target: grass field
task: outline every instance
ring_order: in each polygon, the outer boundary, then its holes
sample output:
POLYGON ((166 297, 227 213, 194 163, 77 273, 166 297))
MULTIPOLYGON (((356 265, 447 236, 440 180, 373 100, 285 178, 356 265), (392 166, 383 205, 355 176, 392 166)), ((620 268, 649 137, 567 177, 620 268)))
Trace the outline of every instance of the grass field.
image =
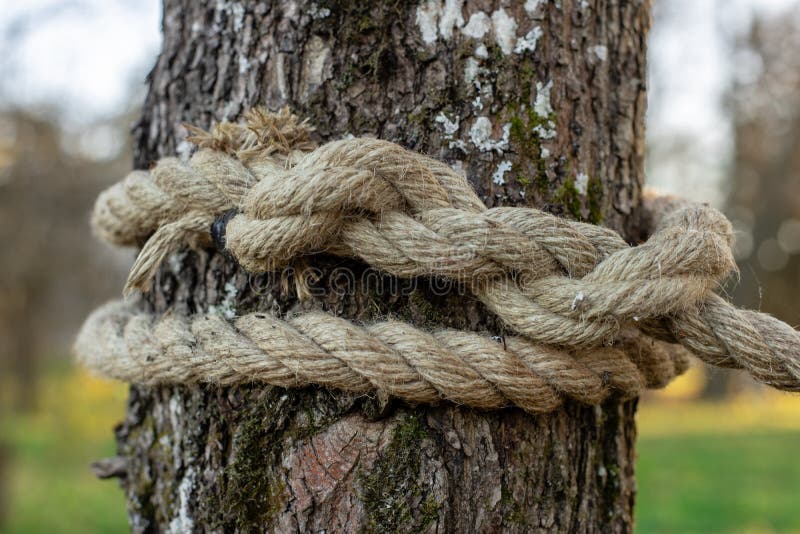
POLYGON ((776 431, 764 433, 723 435, 692 434, 676 436, 643 437, 640 441, 637 474, 638 495, 636 523, 638 532, 693 532, 700 533, 723 532, 800 532, 800 464, 797 454, 800 449, 800 431, 776 431))
POLYGON ((123 494, 115 481, 98 481, 88 469, 93 460, 113 455, 116 449, 111 428, 123 416, 127 389, 124 385, 97 380, 84 374, 63 370, 47 375, 41 388, 42 394, 36 414, 22 418, 6 418, 0 421, 0 439, 10 451, 10 472, 5 485, 10 494, 6 509, 6 524, 0 527, 1 533, 112 533, 128 531, 123 494))
MULTIPOLYGON (((636 517, 637 532, 651 533, 743 533, 800 532, 800 398, 770 393, 717 404, 670 400, 644 401, 639 411, 638 490, 636 517)), ((128 531, 122 495, 115 481, 97 481, 87 469, 91 460, 115 454, 111 428, 123 415, 126 386, 95 380, 82 373, 63 371, 46 376, 39 410, 32 416, 0 420, 0 438, 11 453, 9 480, 4 481, 10 493, 5 525, 0 527, 0 533, 112 533, 128 531)))

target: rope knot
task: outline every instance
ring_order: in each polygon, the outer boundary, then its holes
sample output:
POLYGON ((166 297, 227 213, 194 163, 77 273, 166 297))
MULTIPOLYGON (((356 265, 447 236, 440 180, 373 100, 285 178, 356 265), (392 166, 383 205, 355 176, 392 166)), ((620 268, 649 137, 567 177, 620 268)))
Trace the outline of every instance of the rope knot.
MULTIPOLYGON (((486 208, 465 178, 444 163, 382 140, 362 138, 333 141, 318 147, 312 138, 313 128, 284 109, 276 114, 257 109, 247 114, 245 124, 218 124, 209 133, 189 126, 190 138, 199 148, 186 163, 175 158, 161 159, 151 171, 136 171, 99 195, 91 221, 98 235, 118 245, 144 245, 131 271, 125 290, 144 289, 167 256, 181 246, 205 247, 214 244, 252 272, 272 271, 317 251, 358 258, 382 272, 401 277, 433 276, 461 282, 520 339, 551 347, 596 348, 618 341, 629 327, 667 341, 679 342, 710 363, 745 368, 761 381, 782 389, 800 390, 800 337, 792 328, 764 314, 736 309, 714 292, 736 268, 731 248, 733 233, 729 221, 715 209, 669 197, 644 196, 642 219, 651 237, 634 248, 609 229, 558 218, 533 208, 486 208)), ((471 396, 429 368, 421 352, 436 351, 434 336, 415 331, 409 324, 367 328, 381 343, 363 339, 363 350, 387 353, 405 374, 409 365, 426 380, 424 384, 410 379, 418 399, 433 399, 435 395, 472 400, 471 396)), ((358 367, 358 376, 346 375, 331 363, 331 381, 362 392, 377 380, 365 366, 358 367)), ((195 335, 184 322, 171 318, 172 336, 164 342, 165 351, 189 358, 184 341, 195 335)), ((480 389, 487 404, 498 406, 514 395, 496 383, 487 385, 471 374, 463 382, 480 389)), ((273 325, 270 330, 284 332, 272 341, 288 345, 317 328, 316 323, 291 321, 295 331, 273 325)), ((589 398, 600 399, 605 374, 582 382, 589 398)), ((312 381, 307 368, 286 360, 282 369, 291 369, 294 382, 312 381)), ((466 365, 442 348, 440 362, 449 367, 466 365)), ((530 353, 521 340, 510 342, 520 355, 530 353)), ((330 348, 321 343, 312 349, 315 359, 330 348)), ((636 381, 628 371, 627 391, 634 391, 636 381)), ((240 340, 228 341, 246 353, 240 340)), ((336 328, 349 332, 346 321, 336 328)), ((614 357, 604 353, 598 363, 614 357)))

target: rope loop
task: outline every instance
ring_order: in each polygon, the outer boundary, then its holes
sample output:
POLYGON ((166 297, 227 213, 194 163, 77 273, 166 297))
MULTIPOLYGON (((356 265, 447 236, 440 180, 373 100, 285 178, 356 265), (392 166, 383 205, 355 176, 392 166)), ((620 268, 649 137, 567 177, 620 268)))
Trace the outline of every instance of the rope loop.
POLYGON ((533 208, 507 207, 487 209, 464 177, 443 163, 390 142, 366 138, 344 139, 317 146, 311 139, 311 127, 285 110, 274 114, 259 109, 249 113, 245 125, 221 124, 209 132, 190 128, 199 150, 187 161, 164 157, 150 172, 136 171, 98 196, 92 219, 94 231, 114 245, 143 246, 131 271, 125 290, 145 289, 167 255, 186 245, 201 247, 214 243, 252 273, 281 268, 301 256, 322 252, 357 258, 377 269, 399 277, 438 276, 460 281, 515 334, 502 346, 477 334, 445 330, 429 333, 397 320, 363 326, 316 312, 284 320, 250 315, 229 323, 213 316, 152 318, 113 304, 89 318, 79 339, 78 352, 91 367, 118 378, 147 382, 198 380, 226 383, 256 379, 289 387, 314 383, 356 392, 381 392, 424 404, 442 398, 484 408, 515 404, 533 412, 552 410, 565 397, 596 404, 612 389, 633 396, 643 388, 662 385, 683 368, 676 347, 661 342, 678 343, 708 363, 745 369, 759 381, 782 390, 800 391, 800 337, 794 329, 763 313, 736 309, 715 292, 734 271, 731 222, 710 206, 646 194, 642 206, 650 237, 645 243, 631 247, 613 230, 563 219, 533 208))

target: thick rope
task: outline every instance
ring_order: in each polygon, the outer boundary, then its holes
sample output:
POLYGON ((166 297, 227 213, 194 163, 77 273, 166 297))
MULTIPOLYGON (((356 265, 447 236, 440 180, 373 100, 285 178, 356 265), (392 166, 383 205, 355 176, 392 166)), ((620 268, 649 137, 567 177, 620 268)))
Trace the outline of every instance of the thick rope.
POLYGON ((292 389, 315 384, 359 394, 393 396, 413 404, 432 404, 444 400, 485 409, 514 405, 533 413, 553 411, 568 397, 587 404, 598 404, 614 391, 625 399, 637 396, 647 387, 661 387, 687 367, 686 353, 672 351, 664 344, 632 335, 620 342, 626 353, 612 347, 575 352, 539 345, 521 337, 507 337, 502 341, 472 332, 441 329, 430 334, 401 321, 384 321, 362 326, 317 310, 282 320, 266 314, 250 313, 230 322, 214 313, 188 317, 170 314, 158 318, 121 303, 111 303, 96 310, 86 322, 77 339, 76 350, 85 365, 109 377, 142 384, 197 383, 235 384, 258 381, 292 389))
POLYGON ((145 244, 131 272, 127 289, 146 287, 161 262, 180 245, 209 243, 209 227, 229 210, 239 210, 223 227, 225 248, 247 269, 256 273, 280 267, 298 256, 323 251, 358 257, 372 266, 397 276, 442 275, 464 282, 484 304, 516 332, 539 344, 575 347, 597 346, 611 341, 630 324, 663 339, 680 342, 708 363, 745 369, 760 381, 783 390, 800 390, 800 337, 792 328, 765 314, 737 309, 712 292, 736 268, 731 251, 732 232, 729 222, 714 208, 670 199, 645 198, 644 206, 654 231, 647 243, 630 248, 615 232, 600 227, 563 220, 532 208, 486 208, 463 177, 444 164, 385 141, 362 139, 337 141, 315 148, 309 137, 310 129, 286 111, 276 115, 253 111, 246 126, 225 124, 208 134, 196 130, 194 140, 201 148, 187 163, 165 157, 149 172, 137 171, 99 196, 92 222, 98 234, 117 245, 145 244))

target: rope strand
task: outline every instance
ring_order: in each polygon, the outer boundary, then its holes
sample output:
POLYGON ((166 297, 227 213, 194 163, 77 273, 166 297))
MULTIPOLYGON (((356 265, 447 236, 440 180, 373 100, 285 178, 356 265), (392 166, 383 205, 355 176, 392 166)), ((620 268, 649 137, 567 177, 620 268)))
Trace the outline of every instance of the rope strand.
POLYGON ((568 397, 587 404, 598 404, 614 392, 627 399, 639 395, 647 385, 662 386, 685 369, 685 354, 668 352, 663 343, 635 341, 637 349, 630 358, 618 349, 605 347, 577 353, 536 344, 517 335, 505 338, 504 343, 476 333, 445 329, 429 333, 394 319, 361 326, 323 312, 309 312, 282 320, 259 312, 244 315, 231 322, 213 313, 187 317, 171 314, 158 318, 120 302, 111 302, 92 313, 78 335, 75 350, 84 365, 111 378, 145 384, 192 383, 238 384, 259 381, 291 389, 315 384, 360 394, 386 394, 413 404, 430 404, 446 400, 487 410, 513 404, 532 413, 553 411, 568 397))
MULTIPOLYGON (((626 329, 634 328, 669 342, 679 342, 709 364, 745 369, 759 381, 782 390, 800 391, 800 336, 793 328, 763 313, 736 309, 714 292, 735 269, 731 225, 721 213, 709 207, 669 198, 644 197, 643 208, 651 236, 646 243, 630 248, 613 230, 565 220, 532 208, 486 208, 463 177, 443 163, 385 141, 355 138, 316 146, 309 140, 310 127, 285 111, 275 114, 254 110, 245 125, 222 124, 208 134, 194 128, 193 140, 200 148, 187 163, 165 157, 150 172, 136 171, 98 197, 92 225, 100 236, 118 245, 144 245, 129 276, 126 291, 146 288, 156 270, 171 252, 184 245, 208 246, 211 223, 223 231, 226 250, 251 273, 277 269, 306 254, 324 251, 359 258, 373 267, 400 277, 436 275, 461 281, 512 330, 534 344, 575 349, 596 348, 617 341, 626 329)), ((439 382, 437 391, 447 394, 447 386, 439 382)))

